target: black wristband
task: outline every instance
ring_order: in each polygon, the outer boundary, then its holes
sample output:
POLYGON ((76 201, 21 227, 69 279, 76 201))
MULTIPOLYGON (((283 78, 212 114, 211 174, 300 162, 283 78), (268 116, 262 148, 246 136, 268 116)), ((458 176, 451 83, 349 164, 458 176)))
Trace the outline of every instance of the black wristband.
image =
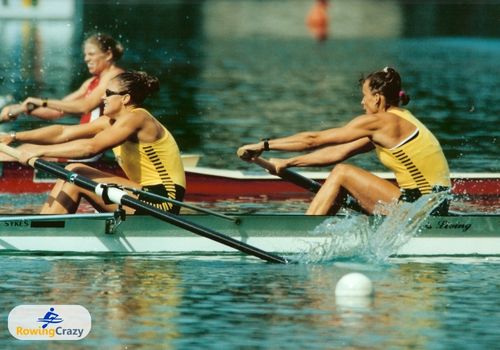
POLYGON ((48 101, 47 99, 42 99, 42 107, 47 107, 48 101))
POLYGON ((266 138, 264 139, 261 140, 264 142, 264 151, 270 151, 269 142, 269 138, 266 138))

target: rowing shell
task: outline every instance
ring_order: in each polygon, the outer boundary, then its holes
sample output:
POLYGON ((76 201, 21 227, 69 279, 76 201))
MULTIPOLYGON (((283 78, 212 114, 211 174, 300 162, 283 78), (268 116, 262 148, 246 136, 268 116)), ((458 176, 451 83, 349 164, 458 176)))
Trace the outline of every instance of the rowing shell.
MULTIPOLYGON (((180 253, 184 254, 234 252, 231 248, 191 233, 175 226, 147 216, 128 216, 124 222, 111 213, 46 216, 0 216, 0 252, 9 254, 15 252, 75 253, 82 254, 109 253, 145 254, 152 253, 180 253)), ((237 223, 206 215, 187 215, 183 216, 192 222, 215 230, 243 242, 270 252, 283 254, 302 253, 310 247, 327 244, 332 235, 341 233, 328 233, 312 234, 313 230, 328 217, 282 214, 280 215, 241 215, 237 223)), ((421 226, 421 233, 393 252, 393 256, 500 256, 500 215, 481 215, 479 216, 462 216, 428 217, 421 226)))

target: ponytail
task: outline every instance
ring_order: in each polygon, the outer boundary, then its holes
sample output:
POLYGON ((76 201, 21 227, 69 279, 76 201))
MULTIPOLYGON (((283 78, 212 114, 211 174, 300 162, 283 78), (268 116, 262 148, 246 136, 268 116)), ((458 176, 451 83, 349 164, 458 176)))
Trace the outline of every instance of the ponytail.
POLYGON ((408 104, 410 100, 410 96, 402 89, 402 84, 400 75, 396 70, 390 67, 385 67, 383 70, 374 72, 370 74, 365 78, 361 79, 359 83, 364 83, 365 81, 369 81, 369 88, 374 93, 380 93, 385 97, 386 103, 386 107, 403 105, 403 106, 408 104))

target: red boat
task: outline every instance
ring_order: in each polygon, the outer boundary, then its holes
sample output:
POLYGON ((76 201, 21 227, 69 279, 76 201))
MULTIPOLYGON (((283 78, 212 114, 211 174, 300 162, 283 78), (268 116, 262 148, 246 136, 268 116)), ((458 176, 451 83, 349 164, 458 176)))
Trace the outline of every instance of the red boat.
MULTIPOLYGON (((226 170, 191 166, 186 163, 187 185, 187 201, 209 201, 225 199, 264 198, 270 199, 305 198, 311 197, 311 193, 306 190, 276 176, 271 175, 260 169, 253 171, 226 170)), ((55 179, 28 166, 24 166, 15 161, 2 161, 0 165, 0 193, 7 194, 34 194, 48 192, 52 187, 55 179)), ((452 193, 463 196, 479 197, 497 202, 500 194, 500 173, 452 173, 452 193)), ((121 170, 116 163, 108 161, 100 161, 90 164, 95 167, 105 171, 120 174, 121 170)), ((297 172, 306 177, 322 183, 327 176, 328 172, 297 172)), ((394 180, 393 173, 374 173, 379 176, 387 179, 394 180)))
MULTIPOLYGON (((278 177, 262 172, 249 172, 234 170, 223 170, 208 168, 195 167, 186 169, 188 189, 190 196, 197 199, 247 197, 260 197, 265 196, 271 199, 276 199, 310 197, 310 192, 278 177)), ((465 195, 473 197, 500 197, 500 173, 452 173, 452 193, 459 195, 465 195)), ((305 177, 321 183, 327 178, 329 172, 297 172, 305 177)), ((394 174, 387 172, 373 172, 378 176, 395 182, 394 174)))

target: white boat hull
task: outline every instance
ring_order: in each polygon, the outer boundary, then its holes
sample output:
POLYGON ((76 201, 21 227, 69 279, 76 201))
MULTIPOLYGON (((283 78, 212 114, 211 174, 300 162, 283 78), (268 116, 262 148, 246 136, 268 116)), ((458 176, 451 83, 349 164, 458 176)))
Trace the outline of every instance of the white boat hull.
MULTIPOLYGON (((109 214, 99 215, 78 215, 72 218, 64 216, 50 220, 40 220, 40 216, 20 217, 2 217, 0 223, 0 252, 6 253, 17 252, 72 253, 94 254, 99 253, 116 253, 139 254, 162 253, 179 253, 183 254, 237 252, 232 248, 153 218, 136 216, 129 217, 116 228, 116 223, 109 214)), ((421 234, 412 238, 392 254, 398 256, 491 256, 500 255, 500 233, 498 229, 500 222, 500 216, 458 216, 454 217, 431 217, 424 223, 421 234)), ((182 218, 212 229, 266 251, 281 254, 302 253, 312 246, 324 244, 331 238, 330 234, 311 234, 314 228, 325 220, 325 217, 308 217, 300 215, 262 215, 242 216, 240 224, 212 217, 199 215, 187 215, 182 218)))

